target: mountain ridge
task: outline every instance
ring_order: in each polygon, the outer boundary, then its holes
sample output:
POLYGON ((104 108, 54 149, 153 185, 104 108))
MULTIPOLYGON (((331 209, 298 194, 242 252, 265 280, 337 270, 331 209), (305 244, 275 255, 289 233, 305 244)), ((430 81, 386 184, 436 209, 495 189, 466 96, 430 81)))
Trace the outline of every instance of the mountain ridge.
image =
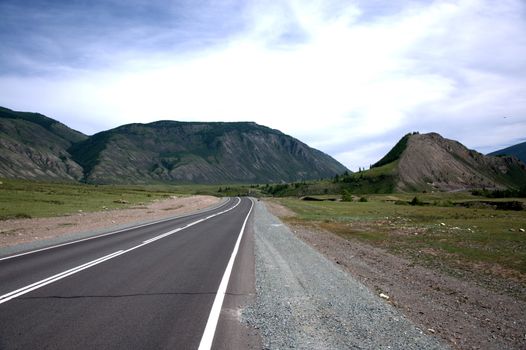
POLYGON ((348 169, 328 155, 278 130, 250 122, 187 122, 163 120, 145 124, 135 123, 124 125, 88 136, 71 129, 55 120, 39 114, 13 111, 2 107, 0 111, 0 134, 2 138, 0 148, 11 156, 2 158, 4 166, 0 168, 0 176, 30 179, 81 181, 91 183, 147 183, 164 182, 187 183, 246 183, 287 182, 329 177, 348 169), (36 135, 46 142, 32 142, 36 135))
POLYGON ((489 155, 495 156, 510 155, 515 156, 523 162, 526 163, 526 141, 495 151, 488 154, 489 155))
POLYGON ((486 156, 474 150, 470 150, 459 142, 445 138, 437 133, 420 134, 415 132, 405 135, 381 160, 373 165, 371 169, 377 172, 383 170, 383 176, 391 176, 395 190, 406 191, 435 190, 444 191, 456 191, 483 188, 491 189, 516 188, 526 185, 526 165, 515 157, 504 156, 500 157, 486 156))
POLYGON ((344 166, 322 152, 311 148, 307 145, 279 131, 251 122, 215 122, 211 123, 201 122, 160 121, 146 124, 132 123, 96 134, 87 140, 74 145, 70 150, 74 160, 85 168, 85 180, 89 182, 119 182, 118 179, 108 179, 106 175, 112 167, 119 174, 127 174, 127 179, 133 182, 150 181, 170 181, 206 183, 239 182, 286 182, 326 177, 347 170, 344 166), (138 168, 130 164, 130 159, 141 164, 138 168), (148 173, 136 171, 144 168, 151 169, 148 173))
POLYGON ((388 193, 399 192, 468 191, 477 189, 498 190, 506 189, 518 190, 526 187, 526 165, 515 157, 505 156, 497 157, 484 155, 474 150, 470 150, 459 142, 445 138, 437 133, 420 134, 416 131, 403 136, 384 157, 372 165, 370 169, 351 174, 345 174, 334 178, 334 182, 340 187, 342 192, 359 193, 388 193))
POLYGON ((71 156, 67 150, 73 143, 85 140, 87 136, 55 120, 37 113, 19 112, 0 107, 0 175, 6 177, 16 177, 28 179, 47 180, 59 180, 78 181, 82 176, 82 170, 78 164, 71 160, 71 156))

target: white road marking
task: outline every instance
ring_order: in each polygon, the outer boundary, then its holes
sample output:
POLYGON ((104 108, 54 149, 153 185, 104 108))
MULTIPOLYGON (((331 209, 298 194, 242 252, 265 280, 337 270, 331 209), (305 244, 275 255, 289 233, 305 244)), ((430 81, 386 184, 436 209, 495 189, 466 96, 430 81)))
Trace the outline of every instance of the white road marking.
POLYGON ((246 224, 253 208, 254 203, 251 199, 251 207, 245 219, 237 240, 231 256, 226 268, 214 300, 208 320, 198 349, 201 350, 207 350, 211 349, 220 314, 230 277, 244 231, 245 231, 246 224))
POLYGON ((101 263, 107 260, 111 259, 124 253, 125 251, 121 250, 92 261, 68 270, 34 283, 11 292, 0 296, 0 304, 4 303, 12 299, 54 282, 76 273, 101 263))
MULTIPOLYGON (((31 284, 8 293, 0 296, 0 304, 4 303, 12 299, 57 281, 81 271, 101 263, 139 248, 158 240, 190 227, 214 217, 224 214, 234 209, 241 203, 241 199, 237 197, 238 201, 234 206, 210 216, 205 219, 199 219, 183 227, 172 230, 145 241, 138 245, 126 250, 121 250, 70 269, 31 284)), ((242 233, 246 223, 246 219, 242 229, 242 233)), ((238 245, 239 241, 236 245, 236 250, 238 245)))
MULTIPOLYGON (((77 240, 69 242, 59 244, 39 249, 34 250, 5 257, 1 258, 0 257, 0 261, 6 260, 17 257, 35 253, 38 252, 56 248, 69 245, 86 241, 103 237, 126 231, 130 230, 144 227, 176 219, 180 217, 171 218, 163 219, 139 225, 121 229, 98 235, 77 240)), ((201 212, 202 213, 220 208, 226 205, 230 202, 230 198, 228 201, 216 208, 214 208, 201 212)), ((186 215, 187 216, 195 215, 201 213, 194 213, 186 215)), ((182 217, 186 216, 181 216, 182 217)))

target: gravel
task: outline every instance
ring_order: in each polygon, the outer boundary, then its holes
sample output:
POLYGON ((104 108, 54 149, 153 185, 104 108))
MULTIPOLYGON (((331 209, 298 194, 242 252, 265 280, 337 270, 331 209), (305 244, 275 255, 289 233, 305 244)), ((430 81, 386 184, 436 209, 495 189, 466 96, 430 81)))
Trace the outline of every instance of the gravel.
POLYGON ((319 253, 300 240, 277 218, 269 213, 262 202, 256 202, 254 226, 256 259, 256 302, 242 313, 246 323, 260 331, 265 349, 446 349, 447 347, 435 338, 426 334, 408 320, 385 300, 379 297, 319 253))

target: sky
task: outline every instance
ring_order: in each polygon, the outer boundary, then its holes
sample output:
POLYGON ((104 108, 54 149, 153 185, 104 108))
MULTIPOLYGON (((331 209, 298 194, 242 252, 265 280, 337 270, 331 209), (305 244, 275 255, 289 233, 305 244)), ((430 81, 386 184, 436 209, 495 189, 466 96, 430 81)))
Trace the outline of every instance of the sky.
POLYGON ((146 123, 158 120, 198 121, 252 121, 279 130, 329 154, 352 170, 367 167, 381 158, 407 132, 437 132, 484 154, 526 140, 526 0, 395 1, 387 0, 310 1, 282 0, 235 1, 179 0, 0 0, 0 105, 14 110, 40 112, 88 135, 128 123, 146 123))

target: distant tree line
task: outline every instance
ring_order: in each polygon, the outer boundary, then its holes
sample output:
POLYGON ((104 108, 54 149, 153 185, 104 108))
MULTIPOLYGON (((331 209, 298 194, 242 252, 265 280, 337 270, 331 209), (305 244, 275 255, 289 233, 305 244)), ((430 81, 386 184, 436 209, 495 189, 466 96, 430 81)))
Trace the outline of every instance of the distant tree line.
POLYGON ((494 190, 481 189, 479 190, 473 190, 471 194, 478 196, 483 196, 489 198, 526 198, 526 186, 519 189, 494 190))

